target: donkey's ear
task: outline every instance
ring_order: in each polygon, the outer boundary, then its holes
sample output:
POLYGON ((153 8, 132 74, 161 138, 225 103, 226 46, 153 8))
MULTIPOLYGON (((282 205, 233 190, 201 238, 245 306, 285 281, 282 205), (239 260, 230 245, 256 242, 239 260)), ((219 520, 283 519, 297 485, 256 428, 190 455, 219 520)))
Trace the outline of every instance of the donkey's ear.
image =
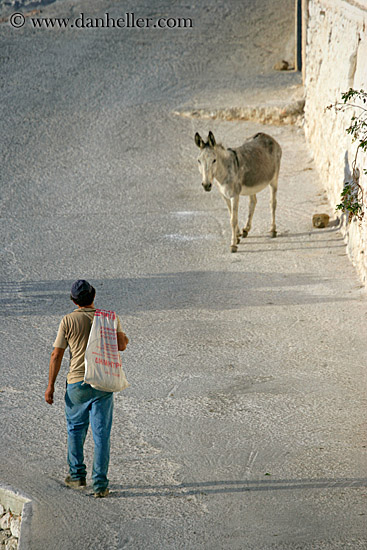
POLYGON ((200 148, 203 148, 205 146, 205 142, 204 141, 199 134, 200 133, 196 133, 195 136, 195 141, 196 145, 200 148))
POLYGON ((212 132, 210 131, 209 130, 208 139, 208 143, 210 147, 214 147, 216 144, 215 138, 212 132))

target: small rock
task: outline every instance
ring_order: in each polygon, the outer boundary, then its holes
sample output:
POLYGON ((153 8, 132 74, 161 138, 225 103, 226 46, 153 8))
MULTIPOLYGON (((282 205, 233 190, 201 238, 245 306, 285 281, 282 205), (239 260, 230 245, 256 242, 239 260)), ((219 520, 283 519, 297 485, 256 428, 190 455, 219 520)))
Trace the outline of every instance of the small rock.
POLYGON ((0 529, 5 530, 10 528, 11 515, 10 512, 8 512, 0 518, 0 529))
POLYGON ((19 516, 15 516, 11 518, 10 525, 11 533, 13 537, 19 538, 20 536, 21 521, 21 517, 19 516))
POLYGON ((0 504, 0 516, 4 515, 5 514, 5 510, 3 506, 0 504))
POLYGON ((283 60, 281 61, 276 63, 273 68, 278 71, 285 71, 289 69, 289 64, 287 61, 283 60))
POLYGON ((329 222, 329 215, 325 214, 315 214, 313 217, 312 222, 314 227, 317 228, 324 228, 328 226, 329 222))

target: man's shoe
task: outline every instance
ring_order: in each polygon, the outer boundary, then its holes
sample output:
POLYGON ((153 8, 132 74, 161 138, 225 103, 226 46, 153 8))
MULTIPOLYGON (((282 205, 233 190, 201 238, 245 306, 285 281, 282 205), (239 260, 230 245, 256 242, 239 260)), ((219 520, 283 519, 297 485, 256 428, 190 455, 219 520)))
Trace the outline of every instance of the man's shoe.
POLYGON ((108 496, 109 494, 109 489, 107 488, 105 489, 96 491, 95 493, 94 491, 94 497, 97 498, 103 498, 108 496))
POLYGON ((77 488, 82 488, 86 486, 86 480, 85 478, 73 479, 69 474, 64 480, 66 485, 72 488, 79 489, 77 488))

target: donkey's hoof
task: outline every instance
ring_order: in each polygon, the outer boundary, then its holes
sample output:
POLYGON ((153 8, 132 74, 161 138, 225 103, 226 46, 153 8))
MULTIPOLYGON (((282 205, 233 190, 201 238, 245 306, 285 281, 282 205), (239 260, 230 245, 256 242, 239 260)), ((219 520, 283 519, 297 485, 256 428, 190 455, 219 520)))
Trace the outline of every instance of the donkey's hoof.
POLYGON ((231 249, 231 253, 233 253, 237 252, 238 247, 235 245, 233 245, 229 248, 231 249))
POLYGON ((242 237, 245 238, 247 237, 248 233, 248 231, 244 229, 243 229, 242 233, 242 237))
POLYGON ((276 238, 277 234, 278 233, 274 230, 273 232, 272 230, 270 234, 271 238, 276 238))

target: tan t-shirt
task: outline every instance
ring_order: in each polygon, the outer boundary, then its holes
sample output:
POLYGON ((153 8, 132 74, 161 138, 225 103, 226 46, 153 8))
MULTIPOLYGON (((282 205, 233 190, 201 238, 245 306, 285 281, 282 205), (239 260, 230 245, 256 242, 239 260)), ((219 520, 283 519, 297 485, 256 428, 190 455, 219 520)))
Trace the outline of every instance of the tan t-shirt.
MULTIPOLYGON (((53 347, 65 349, 69 346, 70 358, 70 363, 69 372, 67 376, 67 383, 74 383, 84 380, 85 369, 84 356, 96 308, 84 308, 78 308, 71 313, 64 316, 59 326, 58 333, 55 341, 53 347)), ((117 315, 117 331, 122 333, 121 322, 117 315)))

